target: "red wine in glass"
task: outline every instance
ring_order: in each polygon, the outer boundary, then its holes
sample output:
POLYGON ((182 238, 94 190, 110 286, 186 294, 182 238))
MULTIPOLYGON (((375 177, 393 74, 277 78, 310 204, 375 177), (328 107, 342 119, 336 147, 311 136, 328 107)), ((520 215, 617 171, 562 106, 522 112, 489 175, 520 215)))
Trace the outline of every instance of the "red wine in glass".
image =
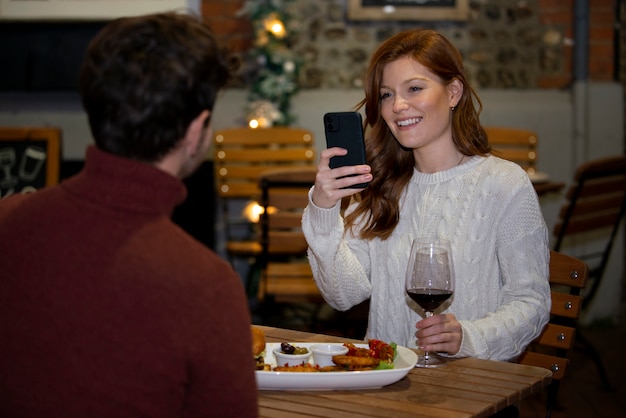
POLYGON ((451 290, 447 290, 428 288, 415 288, 406 290, 410 298, 426 311, 430 311, 431 312, 437 309, 440 305, 451 297, 453 293, 451 290))
MULTIPOLYGON (((451 298, 454 292, 454 276, 452 267, 451 246, 449 241, 442 239, 425 241, 417 239, 413 241, 407 267, 405 282, 405 289, 409 297, 425 311, 426 318, 431 317, 436 309, 440 307, 444 302, 451 298)), ((438 367, 446 363, 446 359, 436 354, 425 351, 422 357, 422 361, 418 361, 415 367, 438 367)))

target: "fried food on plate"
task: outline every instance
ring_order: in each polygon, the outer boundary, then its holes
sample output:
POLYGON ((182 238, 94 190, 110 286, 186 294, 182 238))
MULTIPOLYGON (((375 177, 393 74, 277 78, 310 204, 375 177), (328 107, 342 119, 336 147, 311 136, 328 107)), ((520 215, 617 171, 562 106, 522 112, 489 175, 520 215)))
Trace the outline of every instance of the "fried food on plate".
POLYGON ((308 364, 299 364, 301 365, 289 366, 277 366, 272 369, 273 371, 292 372, 320 372, 320 368, 319 367, 308 364))
POLYGON ((380 360, 376 358, 370 357, 366 357, 346 355, 336 355, 332 357, 334 363, 340 366, 357 367, 369 367, 374 368, 379 365, 380 360))
POLYGON ((324 366, 319 368, 319 371, 324 372, 341 372, 346 371, 345 367, 340 366, 336 365, 333 365, 329 366, 324 366))

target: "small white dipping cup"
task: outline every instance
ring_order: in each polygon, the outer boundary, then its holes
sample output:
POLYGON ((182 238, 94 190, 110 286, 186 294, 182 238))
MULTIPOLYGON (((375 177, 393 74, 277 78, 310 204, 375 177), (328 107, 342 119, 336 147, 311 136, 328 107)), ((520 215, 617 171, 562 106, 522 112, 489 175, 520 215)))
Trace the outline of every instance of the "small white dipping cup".
POLYGON ((332 357, 336 355, 344 355, 348 352, 348 348, 341 344, 335 343, 318 343, 310 346, 310 350, 313 356, 314 365, 315 364, 321 367, 330 366, 336 365, 332 362, 332 357))
POLYGON ((280 346, 273 351, 277 366, 294 366, 299 365, 303 363, 307 363, 311 355, 311 351, 309 348, 309 352, 305 354, 287 354, 283 353, 280 346))

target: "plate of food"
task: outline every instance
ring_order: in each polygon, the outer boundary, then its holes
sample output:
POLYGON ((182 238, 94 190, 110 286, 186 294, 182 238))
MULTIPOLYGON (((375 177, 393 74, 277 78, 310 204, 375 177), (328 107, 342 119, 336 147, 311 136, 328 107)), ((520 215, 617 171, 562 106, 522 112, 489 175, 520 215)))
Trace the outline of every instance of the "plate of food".
POLYGON ((265 344, 265 351, 255 353, 263 358, 256 370, 257 385, 260 390, 342 390, 380 388, 396 382, 404 378, 417 362, 417 356, 415 352, 405 347, 389 344, 376 340, 371 340, 367 343, 360 344, 342 343, 288 342, 265 344), (348 347, 348 353, 331 356, 336 364, 320 366, 315 361, 312 350, 320 349, 334 351, 340 347, 348 347), (284 361, 284 349, 288 346, 297 349, 301 360, 296 364, 280 364, 277 357, 284 361), (302 355, 304 350, 312 354, 308 357, 302 355), (391 359, 383 353, 388 353, 391 347, 391 359))

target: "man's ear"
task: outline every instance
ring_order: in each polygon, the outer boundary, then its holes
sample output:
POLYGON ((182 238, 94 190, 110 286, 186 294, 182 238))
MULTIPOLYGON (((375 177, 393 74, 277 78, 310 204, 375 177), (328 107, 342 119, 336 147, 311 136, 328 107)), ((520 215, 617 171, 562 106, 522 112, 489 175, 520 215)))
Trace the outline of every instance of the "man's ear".
POLYGON ((210 117, 210 110, 203 110, 191 123, 186 132, 184 140, 185 148, 187 155, 191 156, 195 156, 200 149, 204 140, 205 133, 207 128, 206 124, 210 117))
POLYGON ((449 102, 450 100, 449 107, 456 107, 461 99, 463 92, 463 85, 458 78, 454 78, 447 87, 449 94, 449 102))

